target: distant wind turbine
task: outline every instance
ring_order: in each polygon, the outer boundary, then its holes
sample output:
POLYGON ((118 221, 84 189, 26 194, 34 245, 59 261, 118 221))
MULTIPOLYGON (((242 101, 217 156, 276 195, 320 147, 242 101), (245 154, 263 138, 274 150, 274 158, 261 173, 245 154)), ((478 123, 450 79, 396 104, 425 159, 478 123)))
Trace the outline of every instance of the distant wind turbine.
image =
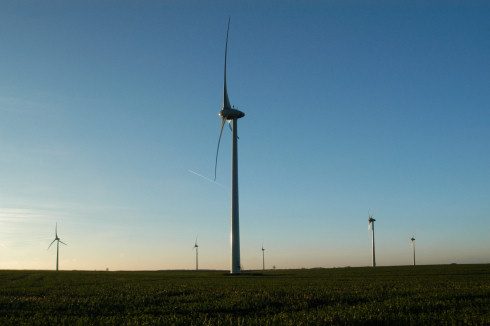
POLYGON ((265 272, 265 250, 263 246, 263 244, 262 242, 262 247, 261 251, 262 249, 263 259, 263 269, 265 272))
POLYGON ((196 271, 198 271, 198 247, 199 247, 197 243, 198 236, 197 238, 196 236, 195 244, 193 248, 194 250, 195 248, 196 254, 196 271))
POLYGON ((369 223, 368 228, 372 230, 372 266, 375 267, 376 267, 375 254, 375 245, 374 226, 374 222, 377 221, 373 218, 374 212, 374 210, 372 214, 371 215, 368 211, 369 218, 368 219, 369 223))
POLYGON ((239 207, 238 184, 238 177, 237 130, 237 120, 245 116, 245 114, 231 106, 228 97, 226 79, 226 71, 227 49, 230 21, 230 20, 229 18, 225 49, 224 76, 223 103, 223 107, 219 114, 221 118, 221 126, 216 154, 215 173, 215 181, 218 158, 219 148, 223 127, 226 121, 232 122, 232 160, 231 207, 231 265, 230 272, 233 274, 241 274, 240 251, 239 226, 239 207))
POLYGON ((55 231, 55 238, 51 243, 48 248, 48 250, 55 241, 57 241, 57 248, 56 265, 56 271, 58 271, 59 263, 59 243, 61 243, 65 245, 67 245, 67 244, 61 241, 57 234, 57 224, 56 222, 55 231))
POLYGON ((413 254, 413 263, 414 267, 416 265, 415 254, 415 241, 416 239, 414 237, 416 232, 410 237, 409 235, 409 240, 410 238, 413 254))

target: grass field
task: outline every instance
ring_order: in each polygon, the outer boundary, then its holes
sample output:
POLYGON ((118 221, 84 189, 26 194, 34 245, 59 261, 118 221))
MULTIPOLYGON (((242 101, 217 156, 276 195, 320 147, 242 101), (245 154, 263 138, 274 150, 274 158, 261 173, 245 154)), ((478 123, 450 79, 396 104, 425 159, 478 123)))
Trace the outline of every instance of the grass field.
POLYGON ((0 325, 224 325, 274 325, 375 324, 406 325, 410 324, 427 325, 490 325, 490 264, 478 265, 454 265, 294 270, 252 272, 239 276, 232 276, 224 272, 163 271, 159 272, 0 271, 0 325))

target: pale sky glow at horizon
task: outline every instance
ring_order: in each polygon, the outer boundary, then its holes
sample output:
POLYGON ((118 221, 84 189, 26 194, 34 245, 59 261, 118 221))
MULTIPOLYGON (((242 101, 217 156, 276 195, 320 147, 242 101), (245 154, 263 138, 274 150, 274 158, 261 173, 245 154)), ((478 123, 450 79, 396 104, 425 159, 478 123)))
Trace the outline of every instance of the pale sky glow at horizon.
POLYGON ((261 269, 263 242, 267 268, 366 266, 371 264, 371 235, 368 229, 368 211, 376 209, 376 265, 408 265, 413 261, 409 237, 415 232, 417 264, 490 263, 490 3, 481 1, 383 1, 367 4, 362 1, 263 1, 239 2, 163 1, 85 1, 78 3, 58 1, 9 1, 0 3, 0 269, 55 269, 56 248, 48 249, 58 222, 58 235, 68 246, 60 245, 60 270, 154 270, 195 268, 194 240, 198 234, 200 269, 230 269, 231 133, 225 125, 220 147, 216 185, 213 180, 222 102, 224 52, 227 22, 231 15, 228 55, 228 91, 231 103, 246 114, 238 123, 241 261, 244 269, 261 269))

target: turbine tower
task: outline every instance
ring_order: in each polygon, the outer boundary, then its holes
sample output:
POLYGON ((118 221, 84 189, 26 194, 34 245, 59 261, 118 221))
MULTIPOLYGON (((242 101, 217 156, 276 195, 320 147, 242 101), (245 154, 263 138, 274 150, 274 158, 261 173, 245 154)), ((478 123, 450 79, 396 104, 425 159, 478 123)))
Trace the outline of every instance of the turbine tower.
POLYGON ((263 242, 262 244, 262 248, 261 251, 262 249, 263 259, 263 271, 265 271, 265 250, 263 246, 263 242))
POLYGON ((415 256, 415 241, 416 239, 414 238, 415 234, 415 232, 412 236, 411 238, 409 235, 409 240, 410 238, 413 254, 413 263, 414 267, 416 265, 415 256))
POLYGON ((215 172, 215 181, 216 179, 216 172, 219 148, 220 141, 225 121, 232 122, 232 168, 231 197, 231 265, 230 272, 233 274, 241 274, 240 251, 239 226, 239 207, 238 184, 238 171, 237 124, 238 119, 244 117, 245 114, 231 106, 228 97, 226 79, 226 70, 227 48, 230 22, 229 18, 225 49, 224 74, 223 106, 218 115, 222 118, 216 155, 215 172))
POLYGON ((196 236, 195 244, 193 248, 194 249, 196 250, 196 271, 198 271, 198 247, 199 247, 197 243, 197 238, 196 236))
POLYGON ((375 245, 374 228, 374 222, 376 221, 373 217, 374 211, 373 214, 369 214, 369 211, 368 213, 369 217, 368 219, 369 223, 368 228, 372 230, 372 266, 375 267, 376 267, 375 254, 375 245))
POLYGON ((57 248, 56 265, 56 271, 58 271, 59 263, 59 243, 61 243, 65 245, 67 245, 67 244, 61 241, 57 234, 57 224, 56 222, 55 231, 55 238, 51 243, 48 248, 48 250, 55 241, 57 241, 57 248))

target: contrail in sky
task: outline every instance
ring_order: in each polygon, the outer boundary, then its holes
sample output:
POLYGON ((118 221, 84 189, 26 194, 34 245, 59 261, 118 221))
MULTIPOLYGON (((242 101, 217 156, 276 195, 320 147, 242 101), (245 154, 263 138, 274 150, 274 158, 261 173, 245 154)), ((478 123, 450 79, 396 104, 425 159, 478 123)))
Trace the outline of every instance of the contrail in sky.
POLYGON ((192 173, 210 182, 220 186, 221 187, 225 189, 227 189, 226 186, 223 185, 215 181, 200 174, 192 170, 188 169, 188 172, 192 173))

